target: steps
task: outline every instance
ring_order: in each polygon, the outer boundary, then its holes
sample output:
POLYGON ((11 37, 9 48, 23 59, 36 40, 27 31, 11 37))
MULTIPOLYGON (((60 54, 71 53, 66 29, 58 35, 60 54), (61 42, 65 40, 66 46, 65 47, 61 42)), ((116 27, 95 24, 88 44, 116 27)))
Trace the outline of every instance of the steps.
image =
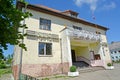
POLYGON ((76 61, 78 62, 73 62, 73 66, 74 65, 77 67, 81 68, 85 67, 89 67, 89 64, 85 63, 87 62, 81 61, 76 61))
POLYGON ((76 61, 78 62, 73 62, 73 65, 77 67, 77 72, 78 70, 80 74, 81 73, 92 72, 94 71, 103 70, 105 69, 102 67, 91 67, 90 65, 83 61, 76 61))
POLYGON ((82 68, 78 67, 77 70, 77 72, 78 70, 80 74, 81 73, 92 72, 100 70, 106 70, 102 67, 86 67, 82 68))

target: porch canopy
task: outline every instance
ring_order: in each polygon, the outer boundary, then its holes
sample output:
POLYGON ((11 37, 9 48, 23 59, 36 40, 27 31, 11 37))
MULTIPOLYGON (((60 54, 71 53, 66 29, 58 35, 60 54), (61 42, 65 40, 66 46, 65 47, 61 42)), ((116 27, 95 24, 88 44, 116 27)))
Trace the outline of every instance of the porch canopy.
POLYGON ((67 27, 65 30, 67 35, 71 37, 69 38, 81 40, 85 40, 93 42, 100 42, 101 38, 100 39, 100 34, 97 34, 89 31, 83 30, 78 30, 71 27, 67 27))

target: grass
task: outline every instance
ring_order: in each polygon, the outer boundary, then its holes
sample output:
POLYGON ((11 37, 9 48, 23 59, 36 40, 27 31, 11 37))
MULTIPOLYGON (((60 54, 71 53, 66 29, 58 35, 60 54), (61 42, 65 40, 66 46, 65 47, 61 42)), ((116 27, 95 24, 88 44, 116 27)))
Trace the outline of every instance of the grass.
POLYGON ((5 74, 12 73, 11 68, 8 68, 4 69, 0 69, 0 77, 5 74))
POLYGON ((42 80, 49 80, 56 79, 60 78, 64 80, 71 78, 76 78, 74 77, 67 76, 61 75, 55 75, 51 77, 42 78, 42 80))

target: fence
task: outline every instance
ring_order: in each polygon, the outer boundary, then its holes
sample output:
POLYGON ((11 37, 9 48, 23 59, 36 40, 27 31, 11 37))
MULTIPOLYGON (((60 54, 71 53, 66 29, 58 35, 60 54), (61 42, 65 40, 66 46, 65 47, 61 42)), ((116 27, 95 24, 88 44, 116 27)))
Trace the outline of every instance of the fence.
POLYGON ((22 74, 20 77, 20 80, 40 80, 36 78, 31 76, 22 74))

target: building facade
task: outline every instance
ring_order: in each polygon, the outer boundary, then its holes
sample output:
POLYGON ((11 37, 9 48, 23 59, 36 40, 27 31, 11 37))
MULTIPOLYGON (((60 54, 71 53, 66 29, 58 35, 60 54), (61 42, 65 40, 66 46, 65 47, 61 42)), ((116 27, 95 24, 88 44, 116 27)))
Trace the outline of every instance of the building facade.
POLYGON ((113 62, 120 61, 120 42, 112 42, 109 46, 110 50, 111 58, 113 62))
MULTIPOLYGON (((26 25, 27 23, 28 28, 23 31, 28 34, 24 40, 25 45, 26 43, 27 51, 22 50, 22 74, 24 74, 36 77, 39 76, 46 76, 56 74, 66 73, 69 71, 69 67, 72 66, 73 62, 79 61, 83 61, 87 63, 91 66, 97 66, 106 67, 107 63, 111 63, 111 58, 109 53, 109 49, 107 45, 107 41, 106 34, 107 28, 104 27, 99 25, 82 20, 77 17, 78 13, 74 12, 75 11, 68 10, 63 12, 52 9, 44 6, 37 5, 30 5, 32 4, 28 5, 26 10, 32 13, 33 16, 25 20, 26 25)), ((21 48, 17 46, 15 46, 13 64, 13 73, 16 80, 18 77, 19 68, 20 60, 21 48)), ((18 1, 17 5, 20 9, 24 10, 24 4, 18 1)))

